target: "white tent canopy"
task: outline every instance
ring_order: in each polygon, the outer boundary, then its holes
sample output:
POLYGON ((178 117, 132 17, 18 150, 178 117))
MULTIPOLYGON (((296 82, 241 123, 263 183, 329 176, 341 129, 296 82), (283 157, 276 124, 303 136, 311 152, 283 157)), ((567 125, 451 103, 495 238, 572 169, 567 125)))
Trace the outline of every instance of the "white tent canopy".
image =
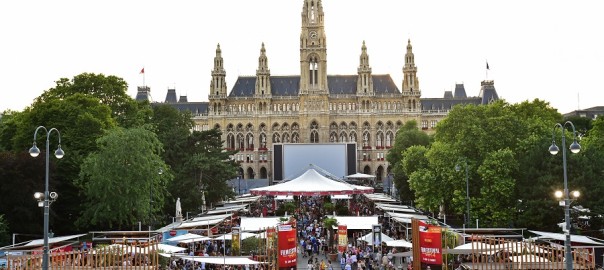
MULTIPOLYGON (((260 238, 258 234, 254 233, 245 232, 241 232, 240 234, 240 238, 241 240, 246 239, 252 237, 256 237, 260 238)), ((232 234, 223 234, 225 235, 220 235, 213 238, 213 240, 225 241, 226 240, 231 241, 232 239, 232 234)))
MULTIPOLYGON (((373 245, 373 233, 370 233, 366 235, 359 238, 357 239, 363 241, 364 241, 368 243, 368 245, 373 245)), ((384 242, 395 241, 392 238, 382 233, 381 234, 381 241, 384 242)))
POLYGON ((235 257, 229 256, 225 257, 209 256, 184 256, 180 258, 187 260, 189 260, 211 264, 224 265, 252 265, 261 264, 262 262, 252 260, 247 257, 235 257))
MULTIPOLYGON (((179 247, 170 245, 162 244, 158 244, 156 248, 151 247, 151 251, 162 251, 168 253, 176 253, 181 252, 186 250, 186 248, 179 247)), ((145 247, 141 249, 142 252, 146 254, 148 253, 149 247, 145 247)))
POLYGON ((192 222, 193 221, 204 221, 218 219, 223 218, 221 219, 227 218, 232 216, 232 214, 225 214, 221 215, 207 215, 193 218, 192 222))
POLYGON ((249 196, 241 196, 237 197, 233 200, 228 201, 224 202, 226 206, 227 205, 238 204, 247 203, 251 203, 255 202, 260 199, 261 196, 253 196, 247 195, 249 196))
POLYGON ((217 218, 215 219, 199 221, 184 222, 177 227, 178 228, 191 228, 203 226, 210 226, 215 225, 225 220, 225 218, 217 218))
POLYGON ((356 173, 351 175, 346 176, 346 178, 351 179, 363 179, 370 178, 374 178, 377 176, 366 174, 360 173, 356 173))
POLYGON ((390 202, 394 203, 399 201, 387 195, 379 193, 380 194, 376 193, 373 194, 363 194, 370 200, 376 202, 376 201, 385 202, 390 202))
POLYGON ((188 233, 186 234, 177 236, 170 238, 165 241, 170 242, 181 242, 185 243, 209 240, 212 239, 206 236, 199 235, 197 234, 188 233))
POLYGON ((401 212, 412 213, 416 213, 418 212, 414 209, 409 208, 391 207, 383 205, 376 205, 376 207, 384 211, 385 212, 401 212))
POLYGON ((281 201, 290 201, 294 200, 294 197, 289 195, 276 195, 274 199, 279 201, 283 200, 281 201))
MULTIPOLYGON (((531 232, 535 234, 540 235, 540 238, 547 238, 562 241, 566 240, 565 239, 565 234, 546 232, 529 230, 529 232, 531 232)), ((595 241, 590 238, 586 236, 576 235, 571 235, 571 242, 575 242, 585 244, 600 245, 604 245, 604 243, 595 241)))
POLYGON ((401 247, 412 248, 412 243, 405 240, 395 240, 391 241, 385 241, 386 245, 392 247, 401 247))
MULTIPOLYGON (((337 220, 338 225, 346 225, 348 230, 363 230, 372 229, 372 225, 378 224, 378 216, 329 216, 337 220)), ((334 229, 338 229, 335 226, 334 229)))
MULTIPOLYGON (((85 234, 76 234, 78 235, 73 235, 57 237, 53 237, 48 239, 48 243, 50 244, 57 243, 70 240, 72 239, 81 237, 87 235, 85 234)), ((44 244, 44 239, 36 239, 31 241, 23 246, 39 246, 44 244)))
POLYGON ((207 214, 210 215, 222 213, 228 213, 237 212, 245 209, 248 205, 249 204, 243 204, 239 205, 232 205, 221 207, 217 207, 214 209, 208 211, 207 214))
POLYGON ((274 227, 280 222, 279 217, 255 218, 257 217, 245 217, 244 216, 240 217, 241 220, 240 227, 242 231, 262 231, 269 227, 274 227))
POLYGON ((334 195, 353 194, 372 193, 374 188, 354 185, 343 182, 330 179, 322 175, 312 168, 310 168, 297 178, 275 185, 251 189, 250 192, 256 195, 300 195, 304 196, 325 195, 334 195))

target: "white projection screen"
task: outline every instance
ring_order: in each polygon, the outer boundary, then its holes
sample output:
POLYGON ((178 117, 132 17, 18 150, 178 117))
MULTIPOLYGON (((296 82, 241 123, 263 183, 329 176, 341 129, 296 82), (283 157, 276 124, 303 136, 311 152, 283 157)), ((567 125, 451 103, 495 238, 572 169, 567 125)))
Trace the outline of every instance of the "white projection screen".
POLYGON ((311 164, 315 165, 323 169, 337 177, 343 177, 350 174, 349 171, 356 172, 356 144, 352 143, 307 144, 294 143, 290 144, 286 144, 274 145, 274 164, 275 180, 289 179, 298 175, 311 164))

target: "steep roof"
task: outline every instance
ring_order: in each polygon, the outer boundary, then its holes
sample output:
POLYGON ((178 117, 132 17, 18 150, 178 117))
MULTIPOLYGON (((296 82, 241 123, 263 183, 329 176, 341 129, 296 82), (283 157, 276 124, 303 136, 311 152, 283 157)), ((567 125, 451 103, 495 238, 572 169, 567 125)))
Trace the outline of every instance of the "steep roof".
MULTIPOLYGON (((289 76, 271 76, 270 79, 272 94, 274 96, 297 96, 299 93, 299 88, 300 76, 294 75, 289 76)), ((327 77, 330 94, 356 94, 358 75, 328 75, 327 77)), ((251 97, 254 95, 256 79, 256 76, 239 76, 228 97, 251 97)), ((389 74, 382 74, 380 75, 372 75, 375 94, 396 93, 401 93, 389 74)))
POLYGON ((150 103, 155 106, 164 105, 169 105, 173 107, 182 112, 183 111, 190 111, 193 116, 202 114, 206 114, 208 112, 209 102, 176 102, 172 103, 150 103))
POLYGON ((448 110, 452 109, 455 105, 462 104, 468 104, 481 105, 481 97, 471 97, 469 98, 422 98, 420 99, 422 110, 448 110))
POLYGON ((481 99, 481 104, 485 105, 491 102, 491 101, 498 100, 499 98, 494 86, 494 82, 492 80, 490 81, 486 81, 486 80, 481 82, 481 87, 479 96, 483 99, 481 99))

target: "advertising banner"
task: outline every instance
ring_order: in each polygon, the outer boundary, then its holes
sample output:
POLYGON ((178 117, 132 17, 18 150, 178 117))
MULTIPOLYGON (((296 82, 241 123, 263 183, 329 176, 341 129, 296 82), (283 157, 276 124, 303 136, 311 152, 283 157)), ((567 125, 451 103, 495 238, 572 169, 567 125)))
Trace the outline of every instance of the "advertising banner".
POLYGON ((373 243, 372 243, 374 248, 378 248, 382 243, 382 238, 381 225, 377 224, 373 225, 372 226, 372 238, 373 243))
POLYGON ((338 239, 338 251, 341 252, 345 252, 347 248, 348 243, 347 232, 347 225, 338 225, 338 231, 337 229, 338 239))
POLYGON ((232 244, 231 242, 232 248, 232 255, 235 256, 240 256, 241 239, 240 236, 240 228, 238 227, 233 227, 232 230, 232 244))
POLYGON ((437 265, 442 265, 442 248, 441 227, 433 225, 428 224, 422 221, 419 221, 419 228, 420 250, 420 259, 422 263, 437 265))
POLYGON ((297 248, 296 231, 291 224, 278 225, 278 262, 279 268, 289 268, 297 266, 297 248))

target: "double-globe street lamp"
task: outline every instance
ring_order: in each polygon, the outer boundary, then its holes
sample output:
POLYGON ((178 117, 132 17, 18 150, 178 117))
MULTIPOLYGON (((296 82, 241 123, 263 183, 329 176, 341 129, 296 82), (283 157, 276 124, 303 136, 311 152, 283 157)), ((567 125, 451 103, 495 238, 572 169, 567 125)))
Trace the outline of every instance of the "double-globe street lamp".
POLYGON ((30 149, 29 152, 32 157, 36 157, 40 154, 40 150, 36 145, 36 140, 38 131, 42 129, 46 132, 46 147, 45 154, 46 158, 45 163, 45 189, 43 197, 44 217, 44 231, 43 235, 44 239, 43 248, 43 260, 42 269, 47 270, 49 265, 49 207, 50 203, 49 184, 49 141, 51 133, 55 130, 58 135, 58 146, 55 152, 55 157, 60 159, 65 155, 61 147, 60 131, 55 128, 52 128, 48 131, 44 126, 40 126, 35 129, 34 136, 33 145, 30 149))
POLYGON ((571 201, 569 194, 567 175, 566 146, 565 133, 567 126, 572 127, 573 137, 573 142, 569 148, 572 153, 578 153, 581 148, 576 139, 576 130, 572 122, 566 121, 564 124, 556 123, 553 129, 552 138, 552 144, 549 148, 549 152, 553 155, 556 155, 559 151, 559 149, 555 142, 556 129, 561 128, 561 140, 563 163, 564 194, 565 220, 565 254, 566 270, 570 270, 573 269, 573 264, 571 250, 570 221, 570 205, 571 201))

